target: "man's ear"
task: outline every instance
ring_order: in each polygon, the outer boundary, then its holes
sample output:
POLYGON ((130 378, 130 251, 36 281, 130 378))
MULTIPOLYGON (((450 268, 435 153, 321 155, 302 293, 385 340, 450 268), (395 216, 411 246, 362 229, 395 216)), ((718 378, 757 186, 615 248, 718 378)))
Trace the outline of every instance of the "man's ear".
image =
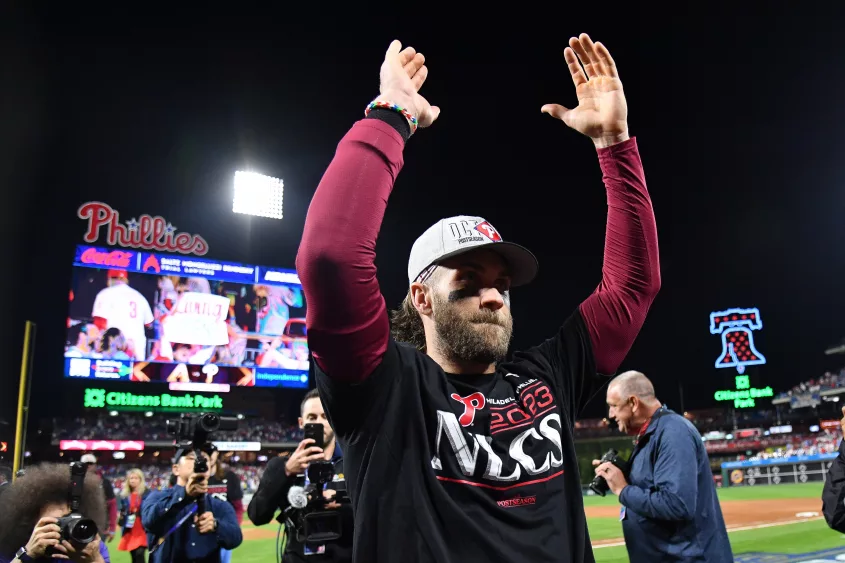
POLYGON ((631 412, 637 412, 642 405, 643 407, 643 405, 640 401, 639 397, 634 396, 629 399, 630 402, 631 400, 631 412))
POLYGON ((422 315, 427 315, 431 314, 431 288, 427 287, 420 283, 416 282, 410 285, 411 302, 416 310, 422 315))

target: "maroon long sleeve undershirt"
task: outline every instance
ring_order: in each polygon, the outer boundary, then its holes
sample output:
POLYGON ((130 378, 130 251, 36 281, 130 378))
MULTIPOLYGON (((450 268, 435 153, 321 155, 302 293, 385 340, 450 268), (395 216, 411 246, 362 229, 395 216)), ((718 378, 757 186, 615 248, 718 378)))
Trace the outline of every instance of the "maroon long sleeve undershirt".
POLYGON ((604 374, 614 374, 632 346, 661 284, 656 226, 652 205, 646 186, 644 172, 635 138, 597 152, 607 193, 608 210, 602 279, 597 289, 579 307, 587 326, 593 348, 597 372, 604 374))
MULTIPOLYGON (((392 126, 376 119, 366 119, 356 123, 341 141, 334 158, 319 185, 308 212, 296 263, 307 301, 307 326, 310 348, 320 368, 334 379, 353 382, 365 379, 379 364, 387 348, 389 329, 387 309, 376 278, 375 249, 388 198, 403 163, 404 140, 392 126)), ((632 345, 660 284, 656 227, 635 139, 598 151, 608 196, 608 219, 602 283, 579 307, 591 335, 597 371, 607 374, 614 373, 632 345)))
POLYGON ((243 524, 243 516, 245 511, 242 499, 235 499, 237 500, 232 500, 230 504, 232 505, 236 515, 239 524, 243 524))
POLYGON ((107 500, 108 520, 108 531, 112 533, 116 533, 118 516, 117 503, 115 498, 107 500))

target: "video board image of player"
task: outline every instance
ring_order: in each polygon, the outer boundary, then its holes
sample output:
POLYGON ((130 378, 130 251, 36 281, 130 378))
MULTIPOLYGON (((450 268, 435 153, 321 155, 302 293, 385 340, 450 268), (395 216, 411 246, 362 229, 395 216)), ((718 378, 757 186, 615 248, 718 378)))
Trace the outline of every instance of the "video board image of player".
POLYGON ((300 287, 296 284, 249 284, 194 277, 159 275, 121 270, 74 267, 74 273, 65 357, 128 360, 193 365, 214 365, 244 367, 269 367, 302 370, 308 370, 308 349, 304 331, 305 305, 300 287))
POLYGON ((69 357, 80 357, 121 360, 144 359, 147 347, 146 328, 152 325, 154 317, 147 297, 129 281, 129 272, 119 269, 110 269, 76 279, 70 294, 71 308, 68 324, 69 331, 65 355, 69 357))

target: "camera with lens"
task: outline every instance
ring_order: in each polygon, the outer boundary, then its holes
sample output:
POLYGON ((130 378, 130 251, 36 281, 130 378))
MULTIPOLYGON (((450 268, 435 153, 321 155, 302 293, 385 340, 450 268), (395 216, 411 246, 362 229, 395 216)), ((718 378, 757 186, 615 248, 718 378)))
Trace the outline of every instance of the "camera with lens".
POLYGON ((285 514, 300 543, 316 544, 340 539, 343 533, 340 510, 325 509, 328 502, 345 503, 350 502, 346 489, 345 479, 335 480, 335 467, 331 461, 314 461, 309 464, 306 470, 307 483, 306 487, 294 486, 289 489, 288 498, 290 505, 285 514), (329 484, 336 493, 333 498, 327 500, 323 494, 329 484))
MULTIPOLYGON (((627 474, 627 462, 618 456, 618 451, 612 448, 610 448, 600 460, 600 464, 609 462, 621 470, 623 474, 627 474)), ((595 493, 603 497, 605 496, 609 490, 609 486, 604 476, 596 475, 588 487, 595 493)))
POLYGON ((220 416, 214 413, 201 413, 196 415, 182 414, 179 419, 166 421, 167 432, 175 437, 177 448, 188 449, 195 451, 194 473, 206 473, 209 469, 207 460, 200 454, 210 442, 210 437, 213 432, 218 431, 236 430, 239 422, 237 418, 220 416))
POLYGON ((70 465, 70 482, 68 496, 70 512, 59 518, 57 524, 60 528, 62 539, 66 540, 76 547, 81 548, 92 542, 97 536, 99 532, 97 524, 93 520, 82 515, 79 511, 83 494, 84 482, 87 470, 85 464, 73 461, 70 465))

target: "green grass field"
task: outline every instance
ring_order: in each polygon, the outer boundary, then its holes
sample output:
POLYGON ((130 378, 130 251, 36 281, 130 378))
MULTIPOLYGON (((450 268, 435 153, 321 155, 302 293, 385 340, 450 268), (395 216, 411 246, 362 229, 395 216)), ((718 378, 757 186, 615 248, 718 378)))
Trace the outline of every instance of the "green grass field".
MULTIPOLYGON (((813 520, 805 522, 731 532, 730 539, 735 555, 750 552, 783 553, 804 553, 839 547, 845 548, 845 536, 829 529, 823 520, 813 520)), ((720 501, 730 501, 807 498, 820 499, 822 483, 809 484, 748 487, 725 489, 719 491, 720 501)), ((245 541, 233 554, 232 563, 272 563, 275 559, 276 539, 272 539, 254 539, 245 541)), ((617 518, 589 518, 590 537, 595 541, 622 538, 621 524, 617 518)), ((594 550, 597 563, 628 563, 625 546, 610 547, 599 547, 594 550)), ((586 506, 597 506, 601 505, 618 506, 616 497, 585 497, 586 506)), ((129 555, 116 551, 116 541, 109 545, 114 563, 128 563, 129 555)), ((275 533, 278 527, 269 525, 262 528, 275 533)), ((245 523, 243 527, 246 531, 255 528, 251 523, 245 523)))
MULTIPOLYGON (((829 529, 823 520, 812 520, 806 522, 731 532, 730 539, 734 554, 753 552, 780 553, 804 553, 838 547, 845 549, 845 536, 829 529)), ((807 484, 728 488, 719 490, 720 501, 730 501, 809 498, 821 499, 822 483, 810 483, 807 484)), ((597 540, 618 538, 622 537, 621 524, 617 518, 589 518, 589 527, 591 538, 597 540)), ((601 547, 594 550, 597 563, 628 563, 625 546, 618 547, 601 547)), ((609 496, 604 498, 598 497, 585 497, 586 506, 607 505, 619 505, 615 497, 609 496)))

